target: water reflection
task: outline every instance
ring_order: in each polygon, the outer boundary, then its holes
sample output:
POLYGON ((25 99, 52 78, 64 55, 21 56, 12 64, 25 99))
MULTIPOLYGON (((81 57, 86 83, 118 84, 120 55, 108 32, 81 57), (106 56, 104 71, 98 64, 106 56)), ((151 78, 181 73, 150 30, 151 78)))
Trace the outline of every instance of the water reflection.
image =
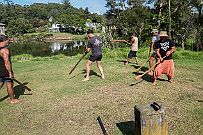
POLYGON ((12 55, 29 54, 33 55, 34 56, 42 56, 40 57, 46 56, 50 56, 60 54, 70 55, 69 56, 75 55, 79 53, 82 53, 85 45, 86 45, 86 41, 69 41, 67 42, 38 42, 20 43, 11 43, 9 46, 9 47, 11 51, 12 55))

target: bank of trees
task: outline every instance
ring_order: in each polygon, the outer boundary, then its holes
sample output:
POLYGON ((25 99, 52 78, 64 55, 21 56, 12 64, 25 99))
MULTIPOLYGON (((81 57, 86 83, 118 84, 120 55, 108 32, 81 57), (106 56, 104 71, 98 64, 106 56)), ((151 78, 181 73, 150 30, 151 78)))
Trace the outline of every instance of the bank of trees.
POLYGON ((111 29, 105 32, 111 32, 110 36, 111 35, 116 38, 127 38, 128 34, 135 31, 138 35, 141 44, 148 42, 151 37, 150 33, 153 28, 156 28, 160 30, 166 30, 169 32, 169 36, 175 40, 178 45, 185 49, 195 50, 199 51, 203 49, 203 0, 105 0, 106 4, 107 12, 103 15, 94 14, 89 12, 88 8, 82 9, 83 8, 78 9, 72 6, 69 0, 64 0, 62 4, 56 3, 50 3, 46 4, 40 3, 35 3, 31 5, 18 5, 13 3, 9 0, 4 0, 4 2, 0 4, 0 22, 6 24, 7 28, 7 34, 15 35, 39 31, 45 31, 52 25, 50 24, 54 22, 67 25, 69 26, 84 27, 85 22, 89 19, 94 22, 102 23, 103 26, 107 26, 106 28, 111 29), (51 16, 53 18, 52 22, 48 21, 51 16))
POLYGON ((141 43, 145 42, 149 35, 150 31, 154 28, 161 30, 166 30, 169 32, 169 36, 175 40, 178 45, 185 49, 197 50, 198 51, 203 50, 203 1, 201 0, 106 0, 106 6, 108 9, 106 16, 108 21, 107 25, 116 27, 116 32, 114 29, 113 34, 114 36, 122 35, 126 33, 125 31, 132 32, 136 32, 140 38, 141 43), (188 46, 184 46, 187 41, 188 46))
POLYGON ((99 15, 95 13, 90 13, 88 9, 89 8, 81 9, 83 8, 78 9, 74 7, 70 4, 69 0, 64 0, 62 4, 56 3, 35 3, 31 5, 24 5, 24 6, 16 4, 9 0, 4 0, 4 2, 0 4, 0 22, 6 24, 7 30, 7 34, 10 35, 16 35, 34 32, 36 32, 36 30, 41 31, 46 31, 50 27, 52 23, 58 23, 63 24, 69 26, 81 27, 85 27, 84 25, 87 19, 89 19, 95 22, 101 23, 102 18, 101 15, 99 15), (52 17, 52 21, 48 20, 52 17))

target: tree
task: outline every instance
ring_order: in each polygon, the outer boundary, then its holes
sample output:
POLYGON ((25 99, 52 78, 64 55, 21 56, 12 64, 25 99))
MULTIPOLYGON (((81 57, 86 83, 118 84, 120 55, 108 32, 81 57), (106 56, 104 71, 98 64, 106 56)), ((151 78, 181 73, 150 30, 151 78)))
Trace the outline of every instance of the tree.
POLYGON ((15 35, 29 33, 34 31, 33 28, 32 24, 28 21, 30 20, 28 20, 23 17, 24 18, 18 18, 14 20, 10 20, 10 22, 8 24, 8 34, 11 35, 15 35))

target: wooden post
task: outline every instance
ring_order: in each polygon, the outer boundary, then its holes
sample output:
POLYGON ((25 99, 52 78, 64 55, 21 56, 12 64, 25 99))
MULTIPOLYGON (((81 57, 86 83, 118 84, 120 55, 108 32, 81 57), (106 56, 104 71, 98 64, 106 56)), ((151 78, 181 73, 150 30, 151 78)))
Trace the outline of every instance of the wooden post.
POLYGON ((134 111, 135 109, 135 135, 168 135, 168 126, 167 124, 165 112, 163 107, 160 106, 155 102, 152 103, 141 107, 135 106, 134 111))

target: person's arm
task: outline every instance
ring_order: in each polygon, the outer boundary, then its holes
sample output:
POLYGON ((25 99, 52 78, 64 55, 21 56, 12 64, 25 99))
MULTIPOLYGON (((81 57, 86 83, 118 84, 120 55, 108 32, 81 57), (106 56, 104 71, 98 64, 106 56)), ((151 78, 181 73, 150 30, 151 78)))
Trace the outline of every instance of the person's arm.
POLYGON ((90 52, 91 48, 86 47, 86 50, 85 50, 87 53, 90 52))
POLYGON ((161 54, 160 53, 160 49, 155 49, 156 53, 158 58, 162 58, 161 54))
POLYGON ((174 45, 172 48, 171 46, 171 48, 168 52, 167 50, 166 56, 169 56, 176 51, 176 49, 174 45))
POLYGON ((90 40, 89 40, 84 52, 84 55, 90 52, 92 44, 91 46, 91 44, 90 40))
POLYGON ((5 48, 1 50, 2 55, 5 65, 6 68, 9 74, 9 77, 12 79, 14 79, 14 75, 12 69, 12 65, 9 58, 10 54, 9 50, 6 48, 5 48))
POLYGON ((158 57, 158 62, 162 62, 163 60, 163 59, 160 53, 160 49, 155 49, 157 57, 158 57))
POLYGON ((132 37, 130 41, 131 46, 135 41, 136 40, 135 37, 132 37))
POLYGON ((154 42, 151 42, 150 47, 149 53, 150 52, 153 50, 154 46, 154 42))

